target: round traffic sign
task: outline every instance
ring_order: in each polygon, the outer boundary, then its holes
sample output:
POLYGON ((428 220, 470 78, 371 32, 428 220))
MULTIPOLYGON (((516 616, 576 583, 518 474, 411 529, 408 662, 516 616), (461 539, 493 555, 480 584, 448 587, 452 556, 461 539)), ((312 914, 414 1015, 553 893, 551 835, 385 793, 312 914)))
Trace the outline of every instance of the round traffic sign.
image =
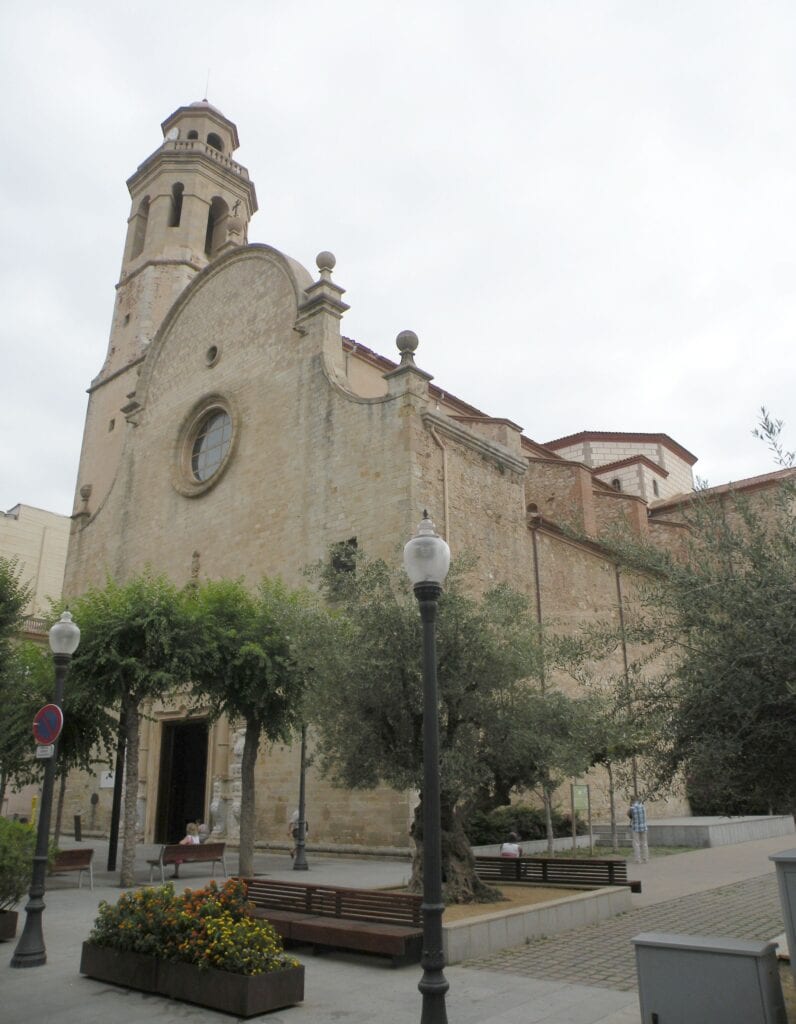
POLYGON ((36 713, 33 723, 33 734, 37 743, 44 745, 54 744, 60 735, 63 725, 63 714, 60 707, 54 704, 47 704, 36 713))

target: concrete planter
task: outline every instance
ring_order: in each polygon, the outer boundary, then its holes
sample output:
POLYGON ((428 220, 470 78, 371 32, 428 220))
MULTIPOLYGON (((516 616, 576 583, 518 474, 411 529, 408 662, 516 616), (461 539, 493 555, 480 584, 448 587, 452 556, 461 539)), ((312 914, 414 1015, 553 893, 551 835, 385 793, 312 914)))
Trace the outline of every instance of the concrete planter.
POLYGON ((554 935, 600 922, 632 909, 630 889, 626 887, 607 887, 567 896, 531 906, 488 912, 480 916, 449 923, 443 926, 443 945, 446 963, 453 964, 520 946, 536 938, 554 935))
POLYGON ((303 1001, 304 996, 304 965, 254 976, 239 975, 210 969, 202 970, 190 964, 165 962, 160 965, 158 986, 160 994, 243 1017, 248 1017, 287 1007, 303 1001))
POLYGON ((18 915, 17 911, 5 910, 7 911, 0 911, 0 940, 9 940, 14 938, 16 934, 18 915))
POLYGON ((158 972, 159 962, 156 958, 128 951, 121 951, 84 942, 82 946, 80 972, 98 980, 153 993, 157 992, 158 972))
POLYGON ((196 1004, 242 1017, 248 1017, 290 1006, 302 1001, 304 997, 304 965, 254 976, 247 976, 197 967, 187 963, 172 963, 152 957, 100 947, 84 942, 80 971, 92 978, 196 1004))

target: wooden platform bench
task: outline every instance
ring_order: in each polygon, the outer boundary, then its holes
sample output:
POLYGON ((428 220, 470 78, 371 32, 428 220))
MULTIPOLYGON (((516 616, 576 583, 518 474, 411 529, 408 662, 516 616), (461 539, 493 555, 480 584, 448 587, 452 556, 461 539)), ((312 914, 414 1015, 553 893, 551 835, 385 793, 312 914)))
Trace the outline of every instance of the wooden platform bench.
POLYGON ((627 880, 627 862, 622 858, 560 858, 523 856, 518 858, 478 855, 475 857, 476 873, 485 882, 506 882, 540 884, 599 886, 626 886, 636 893, 641 892, 641 882, 627 880))
POLYGON ((361 952, 390 957, 394 965, 418 962, 422 949, 421 896, 398 892, 337 887, 325 885, 275 881, 259 878, 244 878, 253 916, 267 919, 281 935, 286 945, 310 945, 316 950, 327 948, 361 952))
POLYGON ((93 862, 94 848, 78 848, 67 850, 59 850, 54 859, 51 870, 52 874, 78 871, 78 887, 82 888, 82 879, 84 871, 88 872, 91 891, 94 887, 93 870, 93 862))
POLYGON ((225 843, 207 843, 198 845, 169 844, 162 846, 158 858, 146 861, 150 866, 150 874, 149 881, 152 882, 153 874, 156 868, 160 867, 161 881, 165 882, 165 867, 169 865, 177 866, 192 863, 220 863, 226 879, 227 871, 224 857, 225 843))

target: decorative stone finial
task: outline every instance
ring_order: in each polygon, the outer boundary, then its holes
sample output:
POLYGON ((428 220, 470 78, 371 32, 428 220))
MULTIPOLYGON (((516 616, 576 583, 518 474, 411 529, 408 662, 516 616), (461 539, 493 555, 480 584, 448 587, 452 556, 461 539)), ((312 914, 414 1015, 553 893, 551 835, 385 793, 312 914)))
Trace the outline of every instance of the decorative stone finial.
POLYGON ((330 280, 331 272, 334 268, 336 264, 336 259, 333 253, 326 251, 321 251, 316 257, 316 264, 321 273, 321 278, 325 280, 330 280))
POLYGON ((396 340, 396 345, 401 355, 401 366, 415 366, 414 353, 418 347, 419 341, 418 337, 412 330, 404 330, 397 335, 396 340))

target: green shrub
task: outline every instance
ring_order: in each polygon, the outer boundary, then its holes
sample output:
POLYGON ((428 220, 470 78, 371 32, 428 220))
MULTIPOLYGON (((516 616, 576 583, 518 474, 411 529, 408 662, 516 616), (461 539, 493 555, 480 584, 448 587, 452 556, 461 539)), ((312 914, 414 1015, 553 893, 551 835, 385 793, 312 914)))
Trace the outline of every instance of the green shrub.
POLYGON ((17 903, 30 887, 32 875, 32 865, 36 842, 36 833, 34 828, 30 825, 6 819, 0 817, 0 910, 9 910, 17 903))
MULTIPOLYGON (((478 846, 504 842, 510 832, 515 832, 522 841, 542 840, 546 838, 545 810, 525 805, 503 806, 486 813, 479 812, 472 815, 464 828, 472 845, 478 846)), ((571 836, 571 817, 554 810, 552 815, 554 835, 558 837, 571 836)), ((587 824, 577 818, 577 834, 583 834, 588 831, 587 824)))

